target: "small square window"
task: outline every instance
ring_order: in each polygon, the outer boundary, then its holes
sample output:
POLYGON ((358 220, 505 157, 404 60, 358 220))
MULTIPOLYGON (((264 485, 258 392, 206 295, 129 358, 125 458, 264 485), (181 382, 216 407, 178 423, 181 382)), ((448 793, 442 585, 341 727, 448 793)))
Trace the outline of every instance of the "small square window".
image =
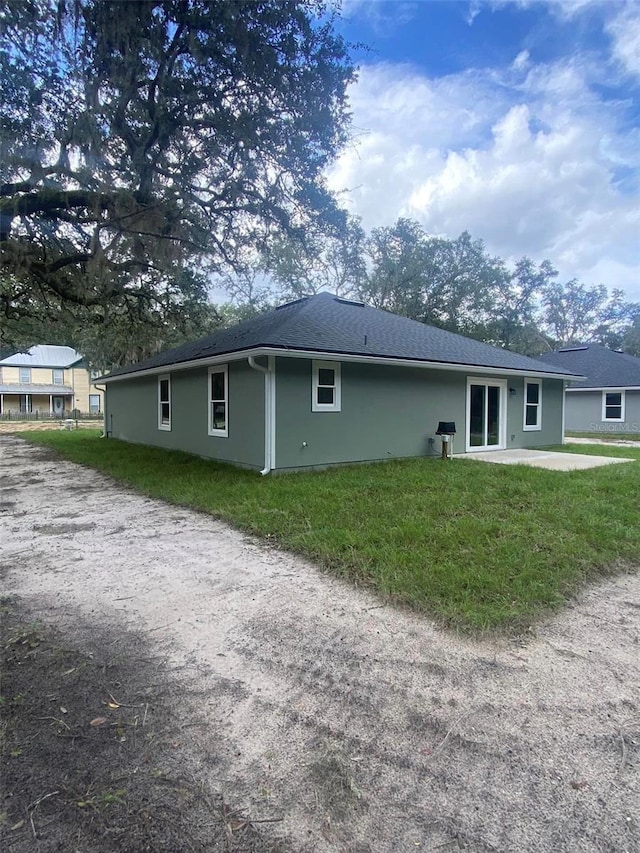
POLYGON ((616 392, 603 392, 603 404, 602 421, 623 422, 625 417, 625 395, 624 391, 618 391, 616 392))
POLYGON ((331 411, 335 412, 341 410, 341 365, 337 362, 325 362, 313 361, 312 366, 312 411, 316 412, 323 411, 331 411))

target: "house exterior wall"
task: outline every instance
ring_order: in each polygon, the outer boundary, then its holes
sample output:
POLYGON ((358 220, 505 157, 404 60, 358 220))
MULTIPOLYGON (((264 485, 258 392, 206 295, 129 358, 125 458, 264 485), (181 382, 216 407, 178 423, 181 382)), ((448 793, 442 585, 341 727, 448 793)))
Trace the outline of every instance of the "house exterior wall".
POLYGON ((100 413, 103 412, 104 402, 104 392, 92 383, 89 370, 82 367, 78 367, 70 369, 71 377, 71 384, 74 390, 74 399, 72 408, 85 413, 90 413, 90 395, 99 395, 100 401, 100 413))
POLYGON ((518 449, 526 448, 533 449, 563 443, 562 413, 564 390, 564 380, 552 379, 542 379, 542 395, 541 430, 524 431, 524 404, 525 382, 538 380, 526 380, 522 377, 517 377, 507 377, 508 389, 515 388, 516 394, 512 396, 508 390, 507 448, 518 449))
POLYGON ((466 387, 464 374, 439 372, 436 376, 418 368, 405 368, 341 362, 341 412, 312 412, 311 359, 277 358, 276 365, 276 467, 284 469, 401 457, 439 455, 439 443, 429 444, 440 420, 455 421, 459 431, 463 428, 466 387))
MULTIPOLYGON (((467 376, 482 377, 482 370, 471 373, 341 362, 341 411, 312 412, 312 361, 307 359, 277 358, 276 366, 276 469, 286 469, 414 456, 440 455, 440 439, 435 434, 439 421, 455 421, 457 430, 454 445, 454 452, 463 452, 465 448, 467 376)), ((563 384, 561 380, 542 379, 542 429, 534 431, 524 431, 524 378, 506 376, 507 386, 515 390, 515 395, 507 394, 506 448, 532 448, 561 443, 563 384)), ((498 378, 492 375, 487 381, 498 378)))
POLYGON ((578 432, 603 432, 640 434, 640 390, 625 390, 625 418, 623 422, 602 421, 602 390, 578 390, 566 392, 566 430, 578 432))
POLYGON ((158 376, 153 376, 108 383, 105 410, 106 429, 109 436, 130 442, 186 451, 197 455, 261 470, 264 464, 264 375, 251 368, 244 362, 229 362, 228 437, 208 435, 208 368, 168 372, 171 378, 171 430, 161 430, 158 426, 158 376))
MULTIPOLYGON (((91 382, 89 371, 83 366, 73 366, 68 368, 29 367, 30 375, 30 385, 53 385, 54 370, 62 372, 62 381, 59 394, 45 394, 31 393, 31 408, 33 413, 49 414, 51 409, 50 396, 62 396, 64 400, 64 414, 69 414, 75 409, 85 414, 90 412, 90 395, 100 396, 99 411, 103 412, 103 403, 104 393, 91 382), (70 394, 68 389, 72 389, 74 394, 70 394)), ((0 379, 3 385, 21 386, 21 367, 2 364, 0 379)), ((20 396, 23 392, 18 390, 14 393, 3 393, 2 398, 2 414, 20 413, 20 396)), ((25 393, 29 393, 25 388, 25 393)))
MULTIPOLYGON (((441 442, 435 432, 440 421, 455 421, 457 429, 453 450, 457 453, 464 452, 467 414, 467 377, 482 377, 482 371, 464 372, 348 362, 340 362, 341 411, 312 411, 312 358, 276 357, 275 362, 275 470, 294 470, 338 464, 417 456, 440 456, 441 442)), ((265 460, 264 376, 242 360, 229 362, 228 437, 208 435, 208 368, 168 372, 171 377, 171 430, 158 428, 158 375, 121 380, 107 384, 106 427, 111 438, 183 451, 261 470, 265 460)), ((506 448, 539 447, 562 442, 563 381, 543 379, 541 430, 524 431, 524 378, 485 376, 487 382, 500 378, 507 383, 506 448)))

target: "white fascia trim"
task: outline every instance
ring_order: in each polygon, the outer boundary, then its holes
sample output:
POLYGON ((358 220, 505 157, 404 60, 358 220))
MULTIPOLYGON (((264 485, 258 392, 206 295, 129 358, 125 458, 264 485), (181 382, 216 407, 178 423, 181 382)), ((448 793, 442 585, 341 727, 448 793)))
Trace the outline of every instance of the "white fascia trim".
POLYGON ((567 392, 573 392, 577 391, 586 392, 615 392, 636 391, 640 391, 640 385, 636 386, 609 386, 587 387, 582 387, 576 388, 572 387, 566 388, 567 392))
POLYGON ((207 367, 215 364, 243 360, 249 357, 271 356, 315 359, 326 361, 351 362, 380 365, 404 366, 467 373, 471 371, 488 375, 511 376, 521 376, 539 379, 559 379, 573 381, 580 381, 586 378, 575 374, 539 372, 510 368, 488 367, 479 365, 457 364, 391 357, 387 358, 305 350, 281 349, 274 347, 262 347, 174 364, 170 364, 100 379, 100 383, 105 383, 160 374, 170 371, 171 373, 196 367, 207 367))

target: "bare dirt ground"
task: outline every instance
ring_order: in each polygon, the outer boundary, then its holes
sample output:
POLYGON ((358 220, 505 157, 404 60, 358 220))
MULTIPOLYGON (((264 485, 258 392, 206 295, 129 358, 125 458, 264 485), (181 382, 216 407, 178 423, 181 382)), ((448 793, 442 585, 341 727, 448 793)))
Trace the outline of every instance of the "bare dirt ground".
MULTIPOLYGON (((194 838, 162 840, 161 836, 129 848, 115 835, 110 850, 284 850, 305 853, 386 853, 417 850, 638 852, 640 843, 640 574, 628 574, 589 590, 560 615, 522 637, 485 641, 460 638, 438 629, 425 618, 384 605, 374 596, 327 576, 304 561, 252 539, 208 517, 131 493, 94 472, 54 458, 48 452, 6 435, 0 436, 0 571, 5 595, 59 639, 101 666, 82 704, 79 684, 65 700, 63 656, 57 692, 48 694, 53 716, 86 738, 64 737, 64 727, 50 721, 62 746, 53 761, 61 780, 58 788, 34 787, 37 771, 13 773, 5 793, 7 850, 109 850, 72 841, 53 846, 58 823, 74 818, 55 804, 60 794, 33 805, 42 795, 84 785, 82 763, 71 753, 91 735, 90 720, 103 715, 112 733, 123 732, 122 750, 143 735, 143 723, 156 725, 157 737, 133 750, 120 787, 102 793, 95 825, 109 833, 107 797, 139 801, 158 777, 150 772, 137 784, 138 768, 161 766, 175 793, 178 778, 185 780, 183 801, 172 799, 176 816, 189 821, 194 838), (31 776, 23 826, 12 804, 31 776), (242 839, 229 824, 229 808, 255 835, 242 839), (226 847, 214 845, 223 827, 226 847), (210 822, 210 843, 201 835, 210 822)), ((166 807, 155 788, 147 792, 147 819, 152 823, 166 807)), ((24 658, 24 643, 16 633, 7 642, 15 661, 24 658)))

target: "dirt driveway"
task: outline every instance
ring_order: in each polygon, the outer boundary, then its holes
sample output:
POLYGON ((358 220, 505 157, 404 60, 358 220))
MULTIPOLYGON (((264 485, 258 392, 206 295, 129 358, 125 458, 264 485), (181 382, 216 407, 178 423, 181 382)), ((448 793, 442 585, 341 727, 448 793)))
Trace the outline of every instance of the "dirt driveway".
POLYGON ((194 724, 205 756, 212 753, 207 732, 216 733, 217 762, 201 767, 210 786, 257 818, 284 820, 263 825, 265 833, 286 838, 294 851, 343 851, 353 853, 424 850, 529 851, 639 851, 640 839, 640 574, 626 575, 591 590, 562 615, 523 637, 486 642, 464 640, 435 628, 428 620, 381 604, 374 596, 324 575, 304 561, 253 540, 208 517, 127 492, 99 474, 68 463, 9 435, 0 437, 1 564, 4 592, 20 596, 41 619, 63 625, 81 616, 113 634, 135 628, 150 638, 199 696, 194 724))

